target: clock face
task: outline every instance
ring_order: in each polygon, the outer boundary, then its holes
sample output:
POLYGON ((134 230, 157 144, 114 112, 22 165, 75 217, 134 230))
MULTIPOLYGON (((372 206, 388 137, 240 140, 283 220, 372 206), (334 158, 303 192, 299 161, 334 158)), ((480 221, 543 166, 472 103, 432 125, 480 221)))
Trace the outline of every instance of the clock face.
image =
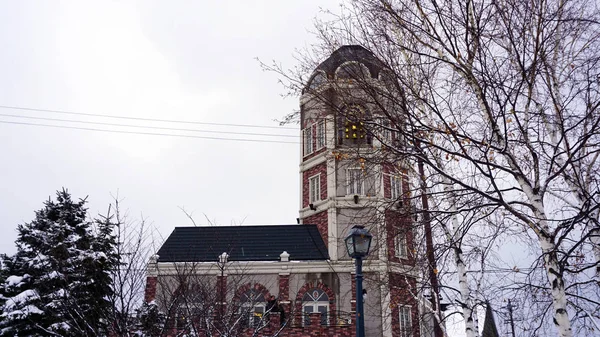
POLYGON ((364 118, 364 113, 365 109, 361 106, 357 104, 350 104, 352 105, 348 105, 345 112, 348 119, 352 119, 361 120, 364 118))

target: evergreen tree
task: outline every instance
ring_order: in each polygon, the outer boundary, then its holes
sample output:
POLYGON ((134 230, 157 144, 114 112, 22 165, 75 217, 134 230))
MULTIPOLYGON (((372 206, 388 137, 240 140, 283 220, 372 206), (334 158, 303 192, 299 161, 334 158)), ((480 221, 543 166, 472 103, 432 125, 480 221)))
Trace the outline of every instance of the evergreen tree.
POLYGON ((93 223, 87 219, 86 199, 73 202, 69 193, 65 189, 57 192, 56 201, 48 200, 32 222, 18 226, 17 253, 12 257, 4 257, 3 262, 7 276, 0 288, 0 293, 4 300, 0 336, 46 336, 50 335, 71 336, 95 336, 104 334, 107 330, 109 322, 110 303, 107 299, 111 291, 110 269, 117 267, 117 260, 114 253, 115 240, 112 236, 112 225, 109 220, 96 222, 96 229, 93 223))

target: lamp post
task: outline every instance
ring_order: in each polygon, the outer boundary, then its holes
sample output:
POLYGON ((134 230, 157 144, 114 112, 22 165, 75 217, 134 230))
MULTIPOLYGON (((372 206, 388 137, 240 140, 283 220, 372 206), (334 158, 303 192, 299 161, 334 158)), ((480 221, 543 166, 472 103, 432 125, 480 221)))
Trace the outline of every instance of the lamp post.
POLYGON ((224 316, 225 294, 225 287, 224 270, 225 270, 229 255, 225 252, 218 256, 218 261, 217 265, 220 270, 219 288, 218 303, 219 301, 219 313, 222 318, 224 316))
POLYGON ((360 225, 354 225, 345 240, 348 255, 356 260, 356 337, 364 337, 364 314, 363 299, 362 282, 363 278, 362 273, 362 258, 368 255, 372 238, 372 236, 367 229, 360 225))

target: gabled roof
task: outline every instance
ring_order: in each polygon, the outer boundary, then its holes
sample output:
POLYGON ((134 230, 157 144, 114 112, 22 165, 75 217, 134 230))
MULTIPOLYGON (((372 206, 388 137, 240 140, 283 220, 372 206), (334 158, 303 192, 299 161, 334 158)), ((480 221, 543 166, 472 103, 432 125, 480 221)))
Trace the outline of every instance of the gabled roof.
POLYGON ((191 227, 176 227, 157 253, 159 255, 158 262, 203 262, 218 261, 218 256, 225 252, 229 254, 229 261, 279 261, 281 252, 286 251, 290 254, 290 260, 329 260, 328 252, 316 225, 303 225, 270 225, 248 226, 213 226, 191 227))

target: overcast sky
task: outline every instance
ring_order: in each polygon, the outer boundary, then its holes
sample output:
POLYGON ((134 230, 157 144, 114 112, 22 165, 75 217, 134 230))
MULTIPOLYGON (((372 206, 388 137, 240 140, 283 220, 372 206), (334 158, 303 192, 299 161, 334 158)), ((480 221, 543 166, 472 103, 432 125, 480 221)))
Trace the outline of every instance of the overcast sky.
POLYGON ((158 122, 6 108, 11 107, 57 110, 85 114, 212 123, 243 124, 278 127, 275 121, 298 107, 298 99, 281 99, 283 90, 274 74, 263 72, 255 58, 277 60, 290 67, 294 65, 293 50, 314 40, 309 31, 320 7, 336 9, 337 1, 311 0, 293 1, 14 1, 2 0, 0 4, 0 112, 0 175, 2 190, 0 196, 1 252, 13 254, 17 224, 32 221, 34 214, 56 190, 65 187, 77 198, 88 196, 90 215, 105 212, 112 195, 118 193, 133 218, 146 217, 165 236, 175 227, 192 225, 180 208, 192 212, 198 224, 207 224, 204 214, 215 223, 276 224, 295 223, 299 204, 299 145, 280 142, 298 142, 296 129, 258 128, 158 122), (267 143, 115 133, 18 124, 14 123, 41 124, 82 128, 209 137, 271 140, 276 143, 267 143), (74 123, 74 121, 219 131, 288 135, 275 137, 126 127, 102 124, 74 123))

